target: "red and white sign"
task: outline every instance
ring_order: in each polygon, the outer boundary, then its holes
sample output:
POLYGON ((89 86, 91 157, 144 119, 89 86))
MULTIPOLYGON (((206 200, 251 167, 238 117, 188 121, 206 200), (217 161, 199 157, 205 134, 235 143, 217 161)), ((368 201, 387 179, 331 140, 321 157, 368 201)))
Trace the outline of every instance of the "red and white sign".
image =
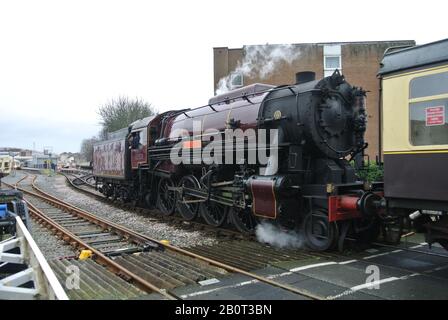
POLYGON ((432 107, 428 107, 425 109, 426 113, 426 126, 443 125, 445 124, 445 106, 436 106, 432 107))

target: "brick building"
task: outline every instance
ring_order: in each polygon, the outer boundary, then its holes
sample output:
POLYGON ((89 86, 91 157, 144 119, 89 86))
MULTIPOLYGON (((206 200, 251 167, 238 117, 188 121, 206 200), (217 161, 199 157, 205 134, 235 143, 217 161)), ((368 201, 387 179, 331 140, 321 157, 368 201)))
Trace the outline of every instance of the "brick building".
MULTIPOLYGON (((241 48, 234 48, 220 47, 214 48, 214 89, 217 90, 220 80, 227 77, 230 83, 231 89, 255 83, 265 83, 279 85, 294 83, 296 73, 302 71, 312 71, 316 73, 316 78, 330 75, 338 68, 345 76, 348 82, 354 85, 363 87, 367 92, 367 101, 368 123, 366 138, 369 146, 366 152, 373 161, 378 154, 379 142, 379 116, 378 112, 379 96, 379 81, 377 77, 380 62, 386 49, 391 47, 412 46, 416 44, 414 40, 401 40, 399 41, 351 42, 337 43, 313 43, 288 45, 288 50, 293 52, 293 59, 287 62, 283 59, 276 62, 274 70, 262 77, 256 72, 246 72, 248 68, 237 68, 245 63, 247 54, 254 46, 245 46, 241 48)), ((270 47, 274 50, 277 45, 267 45, 262 47, 265 53, 270 47)))

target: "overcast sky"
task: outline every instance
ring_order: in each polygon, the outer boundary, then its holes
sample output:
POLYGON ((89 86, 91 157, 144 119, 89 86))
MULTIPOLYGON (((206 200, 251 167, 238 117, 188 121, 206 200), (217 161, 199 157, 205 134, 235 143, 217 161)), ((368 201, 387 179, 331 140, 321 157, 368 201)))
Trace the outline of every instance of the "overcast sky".
POLYGON ((82 139, 96 134, 100 129, 97 111, 98 106, 119 95, 137 96, 151 103, 160 111, 204 105, 213 93, 213 47, 219 46, 238 47, 247 44, 358 41, 414 39, 420 44, 446 38, 446 1, 297 1, 246 1, 242 0, 212 1, 110 1, 61 1, 6 1, 0 0, 0 146, 32 148, 34 142, 37 150, 50 145, 55 152, 78 151, 82 139))

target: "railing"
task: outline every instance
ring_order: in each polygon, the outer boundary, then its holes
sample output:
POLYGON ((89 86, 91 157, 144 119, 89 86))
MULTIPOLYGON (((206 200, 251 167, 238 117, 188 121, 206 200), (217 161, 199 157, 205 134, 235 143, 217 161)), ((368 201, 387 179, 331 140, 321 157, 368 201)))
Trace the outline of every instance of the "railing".
POLYGON ((47 300, 67 300, 69 299, 61 285, 29 232, 22 221, 20 217, 16 217, 16 236, 10 239, 0 242, 0 265, 10 264, 17 266, 22 266, 21 270, 0 280, 0 299, 15 300, 30 300, 34 299, 47 300))

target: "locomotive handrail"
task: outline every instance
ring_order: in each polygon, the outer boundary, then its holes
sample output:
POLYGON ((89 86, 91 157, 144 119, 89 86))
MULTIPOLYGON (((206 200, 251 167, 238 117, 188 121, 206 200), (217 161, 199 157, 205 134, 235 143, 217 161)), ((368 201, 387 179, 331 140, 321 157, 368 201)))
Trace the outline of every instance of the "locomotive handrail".
POLYGON ((219 112, 210 104, 208 106, 215 112, 219 112))
POLYGON ((211 107, 218 104, 222 103, 226 101, 233 100, 243 99, 247 101, 249 101, 244 98, 246 97, 259 95, 264 93, 278 91, 288 89, 294 92, 292 89, 294 87, 290 85, 285 85, 287 86, 281 86, 264 90, 259 91, 252 93, 244 93, 244 94, 221 101, 219 101, 205 105, 183 112, 188 118, 192 118, 185 113, 187 112, 207 107, 211 107))
POLYGON ((248 94, 244 94, 242 97, 242 99, 243 99, 250 103, 250 104, 254 104, 249 98, 247 95, 248 94))

